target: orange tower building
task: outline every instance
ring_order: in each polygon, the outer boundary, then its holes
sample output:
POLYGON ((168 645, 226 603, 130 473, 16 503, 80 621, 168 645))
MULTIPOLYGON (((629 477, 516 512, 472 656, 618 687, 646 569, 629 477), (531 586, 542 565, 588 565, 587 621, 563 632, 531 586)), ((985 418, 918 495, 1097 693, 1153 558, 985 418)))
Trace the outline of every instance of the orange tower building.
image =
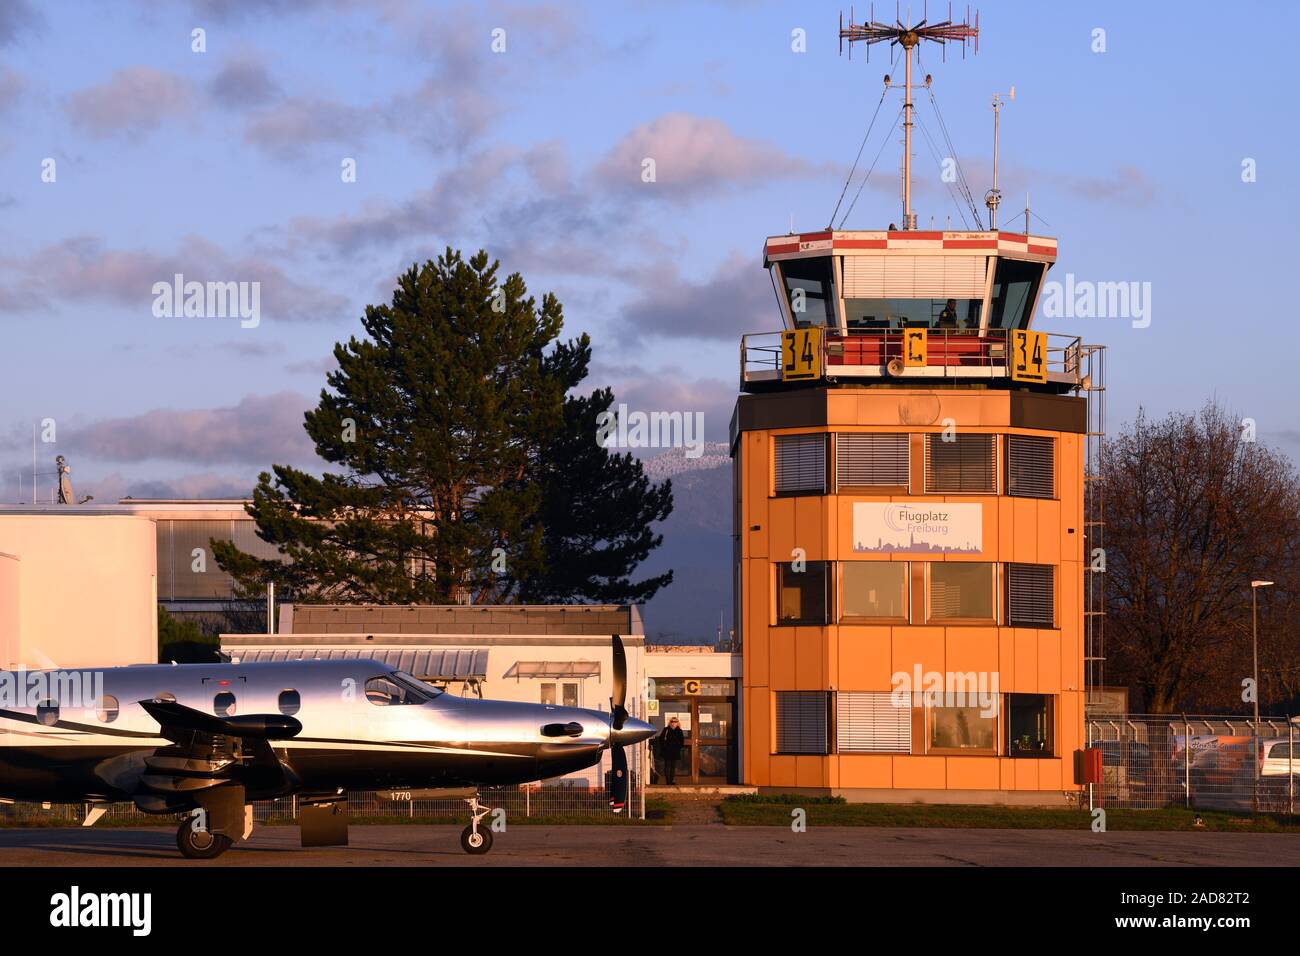
MULTIPOLYGON (((1073 337, 1033 329, 1034 306, 1058 248, 1052 238, 996 230, 918 231, 905 187, 902 229, 792 234, 767 238, 764 259, 778 294, 784 329, 742 338, 741 391, 732 420, 736 619, 743 657, 742 781, 762 788, 843 794, 854 800, 1059 803, 1080 791, 1073 754, 1083 748, 1086 657, 1085 578, 1098 529, 1085 522, 1085 473, 1101 351, 1073 337)), ((866 28, 897 37, 909 56, 905 109, 910 139, 910 56, 925 30, 876 25, 841 31, 851 41, 866 28)))

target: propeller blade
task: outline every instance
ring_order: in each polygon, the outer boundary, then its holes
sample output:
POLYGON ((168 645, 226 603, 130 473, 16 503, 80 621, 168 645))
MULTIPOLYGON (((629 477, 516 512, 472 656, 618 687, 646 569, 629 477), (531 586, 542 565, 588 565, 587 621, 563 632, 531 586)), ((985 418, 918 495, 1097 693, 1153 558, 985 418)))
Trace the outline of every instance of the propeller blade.
POLYGON ((615 813, 621 813, 626 805, 628 786, 628 766, 624 746, 613 746, 611 750, 611 772, 609 793, 611 810, 615 813))
POLYGON ((610 702, 611 722, 614 730, 621 730, 628 715, 626 708, 627 670, 625 650, 621 638, 618 634, 613 634, 612 639, 613 683, 613 695, 610 702))

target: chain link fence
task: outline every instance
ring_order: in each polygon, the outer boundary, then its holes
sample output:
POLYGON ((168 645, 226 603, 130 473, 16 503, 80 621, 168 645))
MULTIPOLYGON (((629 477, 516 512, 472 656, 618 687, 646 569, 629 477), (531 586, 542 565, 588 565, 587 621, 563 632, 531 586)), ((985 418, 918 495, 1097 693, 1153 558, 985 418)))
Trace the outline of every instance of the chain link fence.
POLYGON ((1102 749, 1103 781, 1093 787, 1093 802, 1102 807, 1152 809, 1173 806, 1244 812, 1294 813, 1300 760, 1294 725, 1289 720, 1207 716, 1090 717, 1087 722, 1088 745, 1102 749))
MULTIPOLYGON (((480 788, 478 797, 483 806, 504 809, 507 821, 521 819, 578 823, 592 822, 639 823, 646 818, 645 789, 642 769, 645 747, 626 747, 629 767, 628 795, 625 809, 616 815, 611 808, 608 789, 609 758, 606 753, 600 765, 584 774, 549 780, 539 784, 480 788)), ((407 788, 378 791, 356 791, 347 793, 348 816, 357 821, 444 820, 448 823, 469 823, 469 810, 464 798, 425 797, 407 788)), ((40 824, 78 826, 84 818, 86 808, 80 804, 46 804, 21 802, 0 803, 0 824, 40 824)), ((298 800, 295 796, 253 803, 255 823, 290 823, 297 818, 298 800)), ((169 817, 142 813, 128 802, 107 806, 104 819, 162 826, 169 817)))

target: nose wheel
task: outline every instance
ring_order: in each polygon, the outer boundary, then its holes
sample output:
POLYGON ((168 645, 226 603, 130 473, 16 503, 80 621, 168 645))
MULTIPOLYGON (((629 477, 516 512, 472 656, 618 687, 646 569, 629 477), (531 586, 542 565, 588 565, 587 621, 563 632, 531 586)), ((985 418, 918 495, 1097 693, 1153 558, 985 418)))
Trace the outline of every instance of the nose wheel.
POLYGON ((197 826, 200 821, 195 817, 187 817, 180 825, 177 834, 177 844, 182 856, 188 859, 212 859, 218 857, 231 846, 233 841, 228 837, 197 826))
POLYGON ((492 830, 486 826, 479 826, 482 820, 492 809, 481 805, 477 795, 466 799, 471 812, 471 822, 464 830, 461 835, 461 845, 465 852, 475 856, 487 853, 492 848, 493 838, 492 830))

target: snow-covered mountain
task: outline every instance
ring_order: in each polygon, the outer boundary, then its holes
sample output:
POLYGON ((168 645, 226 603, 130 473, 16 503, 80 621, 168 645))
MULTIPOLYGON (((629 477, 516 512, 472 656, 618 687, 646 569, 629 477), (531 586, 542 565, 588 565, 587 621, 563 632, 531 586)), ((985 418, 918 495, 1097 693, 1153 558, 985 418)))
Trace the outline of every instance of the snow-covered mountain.
POLYGON ((726 443, 709 443, 700 458, 686 458, 682 449, 673 449, 645 461, 645 471, 657 482, 671 477, 674 496, 674 511, 656 530, 663 535, 663 544, 652 553, 640 570, 642 574, 653 574, 672 567, 675 581, 642 608, 647 637, 659 643, 711 643, 716 635, 721 613, 725 629, 732 626, 731 560, 732 556, 731 462, 726 443))

